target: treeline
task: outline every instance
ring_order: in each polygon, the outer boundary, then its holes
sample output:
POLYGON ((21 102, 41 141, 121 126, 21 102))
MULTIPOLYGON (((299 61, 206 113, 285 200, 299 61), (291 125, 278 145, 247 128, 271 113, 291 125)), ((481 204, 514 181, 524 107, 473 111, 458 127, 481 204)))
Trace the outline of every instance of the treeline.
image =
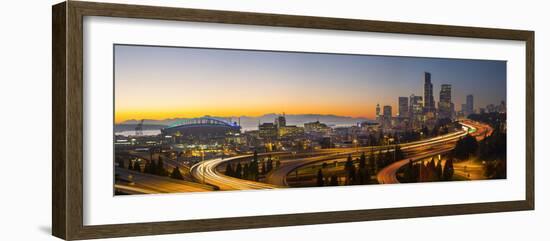
POLYGON ((484 162, 485 170, 484 176, 490 179, 502 179, 506 178, 506 134, 497 129, 489 136, 485 137, 482 141, 478 142, 474 137, 468 135, 458 141, 453 152, 453 154, 456 158, 461 160, 474 159, 478 161, 484 162))
POLYGON ((492 112, 490 113, 474 114, 470 114, 468 117, 469 119, 480 122, 488 124, 496 131, 501 132, 505 132, 506 128, 506 122, 507 114, 505 113, 492 112))
POLYGON ((175 179, 184 180, 184 178, 178 166, 174 167, 171 172, 167 171, 164 166, 164 162, 162 156, 159 155, 157 160, 145 160, 144 164, 137 158, 132 158, 128 160, 128 164, 127 167, 122 159, 118 159, 117 162, 119 167, 125 167, 129 170, 135 171, 143 173, 161 176, 167 176, 175 179))
POLYGON ((490 112, 492 113, 474 114, 469 115, 468 118, 479 122, 482 122, 488 124, 493 128, 493 132, 491 136, 488 136, 478 143, 478 149, 475 154, 478 159, 485 162, 485 176, 490 179, 506 179, 506 158, 507 146, 506 142, 507 138, 506 133, 506 120, 507 116, 506 113, 490 112))
POLYGON ((415 163, 411 159, 408 164, 404 169, 403 176, 399 181, 403 183, 426 182, 443 181, 448 181, 452 180, 454 173, 454 166, 453 164, 454 160, 450 157, 442 166, 442 160, 440 159, 436 162, 434 157, 431 160, 425 163, 423 162, 415 163))
POLYGON ((475 137, 472 136, 468 134, 458 140, 453 151, 453 156, 457 158, 457 159, 464 160, 470 159, 470 158, 475 156, 478 152, 479 144, 475 137))
POLYGON ((480 142, 477 155, 479 159, 485 161, 485 171, 484 175, 490 179, 506 179, 507 157, 506 153, 507 147, 506 139, 507 140, 506 134, 498 130, 495 130, 492 135, 486 138, 480 142))
POLYGON ((268 156, 267 160, 259 160, 257 151, 255 151, 251 160, 246 162, 239 162, 233 165, 231 162, 227 162, 224 174, 228 176, 243 179, 249 180, 256 181, 261 177, 259 176, 264 176, 271 171, 280 166, 280 160, 274 161, 273 160, 271 155, 268 156))
POLYGON ((474 160, 484 163, 484 174, 487 179, 502 179, 506 178, 506 134, 497 130, 493 132, 491 136, 486 137, 481 141, 478 142, 473 136, 467 135, 458 140, 454 148, 444 166, 441 166, 441 160, 435 161, 433 157, 427 164, 419 163, 415 163, 411 160, 407 166, 403 170, 403 176, 399 181, 408 183, 413 182, 447 181, 451 180, 454 173, 453 163, 456 161, 474 160))
MULTIPOLYGON (((344 173, 345 180, 344 185, 361 185, 374 183, 371 177, 383 168, 395 162, 404 158, 404 154, 398 144, 395 147, 384 150, 379 150, 375 155, 375 151, 371 151, 368 156, 364 152, 357 158, 353 159, 350 153, 344 164, 344 173)), ((338 185, 338 176, 334 175, 325 175, 329 173, 327 169, 328 165, 325 161, 317 172, 316 183, 317 186, 334 186, 338 185)))

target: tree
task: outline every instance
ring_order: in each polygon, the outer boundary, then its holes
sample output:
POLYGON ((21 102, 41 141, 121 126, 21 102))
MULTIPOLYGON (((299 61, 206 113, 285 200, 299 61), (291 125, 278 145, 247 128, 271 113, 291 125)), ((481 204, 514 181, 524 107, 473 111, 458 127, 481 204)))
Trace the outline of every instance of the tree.
POLYGON ((383 167, 385 167, 390 164, 393 163, 394 157, 394 153, 392 150, 391 152, 389 148, 387 149, 386 150, 386 151, 384 155, 384 160, 383 167))
POLYGON ((396 145, 395 150, 393 151, 395 151, 394 155, 395 159, 394 157, 394 162, 397 161, 401 160, 405 158, 404 155, 403 151, 401 149, 400 145, 396 145))
POLYGON ((124 160, 119 157, 116 157, 115 161, 116 161, 118 167, 123 168, 125 167, 125 163, 124 160))
POLYGON ((155 174, 158 175, 162 176, 166 176, 167 171, 165 170, 162 157, 159 155, 158 161, 156 165, 156 170, 155 174))
POLYGON ((410 159, 408 163, 404 172, 404 181, 408 183, 414 182, 415 180, 415 174, 414 176, 415 170, 415 166, 412 159, 410 159))
POLYGON ((369 155, 368 162, 371 170, 370 171, 374 173, 377 171, 376 168, 376 160, 374 154, 375 153, 371 150, 369 155))
POLYGON ((146 163, 146 166, 144 172, 147 173, 152 174, 156 174, 157 167, 156 162, 152 160, 148 160, 146 163))
POLYGON ((262 161, 262 171, 261 172, 264 176, 267 172, 266 167, 267 169, 265 161, 262 161))
POLYGON ((352 165, 352 159, 351 154, 349 154, 345 163, 345 167, 348 168, 352 165))
POLYGON ((247 163, 245 163, 243 167, 243 173, 242 178, 245 179, 250 179, 250 175, 249 164, 247 163))
POLYGON ((429 136, 430 132, 429 134, 429 130, 427 126, 422 126, 421 133, 421 134, 425 136, 429 136))
POLYGON ((459 159, 464 160, 470 158, 471 155, 477 153, 477 152, 479 145, 476 139, 472 136, 468 134, 462 138, 456 143, 454 151, 454 156, 459 159))
POLYGON ((255 150, 253 156, 253 161, 257 162, 258 160, 258 155, 257 150, 255 150))
POLYGON ((505 179, 506 177, 506 161, 496 160, 494 161, 487 161, 485 165, 485 171, 484 175, 488 178, 491 179, 505 179))
POLYGON ((359 164, 358 181, 359 184, 365 184, 369 182, 370 176, 368 168, 366 164, 366 158, 365 153, 362 153, 359 160, 359 164))
POLYGON ((136 160, 135 162, 134 160, 133 170, 138 172, 142 172, 141 171, 140 163, 136 160))
POLYGON ((338 182, 337 177, 338 176, 332 175, 330 179, 330 181, 329 185, 332 186, 338 186, 338 182))
POLYGON ((444 165, 443 170, 442 178, 444 181, 448 181, 452 180, 452 178, 454 174, 454 170, 453 159, 451 158, 447 160, 444 165))
POLYGON ((273 168, 273 163, 271 155, 269 155, 266 168, 268 169, 265 171, 270 172, 273 168))
POLYGON ((363 152, 360 157, 359 164, 359 168, 366 168, 366 156, 364 152, 363 152))
POLYGON ((242 176, 242 166, 240 162, 239 162, 235 170, 235 174, 234 177, 239 178, 243 177, 242 176))
POLYGON ((254 160, 250 163, 248 173, 249 171, 249 179, 252 180, 257 180, 257 178, 259 174, 259 168, 258 161, 256 160, 254 160))
POLYGON ((356 169, 355 164, 354 166, 352 162, 352 164, 348 170, 347 179, 347 184, 350 185, 355 184, 356 182, 356 169))
POLYGON ((384 168, 385 165, 384 156, 381 149, 380 151, 379 149, 376 159, 376 163, 375 161, 376 165, 375 166, 377 171, 383 168, 384 168))
POLYGON ((323 174, 321 169, 319 169, 317 173, 317 180, 316 178, 317 186, 320 186, 318 187, 323 186, 324 186, 324 179, 323 174))
POLYGON ((355 171, 352 159, 351 154, 349 154, 345 163, 344 169, 346 174, 346 184, 351 184, 351 181, 355 174, 355 171))
POLYGON ((230 176, 234 176, 234 171, 232 166, 231 163, 228 162, 226 166, 225 175, 230 176))
POLYGON ((182 180, 183 180, 183 177, 178 167, 176 166, 172 171, 170 174, 170 177, 175 179, 182 180))

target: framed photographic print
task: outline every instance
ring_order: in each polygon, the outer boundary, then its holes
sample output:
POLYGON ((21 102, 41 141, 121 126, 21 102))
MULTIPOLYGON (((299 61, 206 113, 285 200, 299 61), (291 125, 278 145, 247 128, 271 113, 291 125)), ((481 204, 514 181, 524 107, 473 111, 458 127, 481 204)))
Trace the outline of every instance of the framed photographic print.
POLYGON ((530 31, 238 12, 68 1, 53 6, 53 221, 53 235, 67 240, 315 224, 525 210, 534 210, 534 32, 530 31))

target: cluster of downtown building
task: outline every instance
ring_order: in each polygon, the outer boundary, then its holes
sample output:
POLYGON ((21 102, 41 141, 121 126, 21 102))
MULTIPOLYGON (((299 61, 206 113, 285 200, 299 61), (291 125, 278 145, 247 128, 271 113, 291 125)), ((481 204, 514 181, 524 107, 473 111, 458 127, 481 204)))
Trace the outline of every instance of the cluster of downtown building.
POLYGON ((448 84, 442 84, 439 93, 439 102, 435 102, 433 91, 433 86, 431 78, 431 73, 425 71, 424 76, 424 95, 422 96, 413 94, 408 97, 398 97, 398 111, 396 116, 393 116, 392 106, 386 104, 381 108, 378 103, 376 107, 376 121, 384 131, 406 131, 419 129, 423 127, 432 128, 435 126, 438 120, 445 119, 453 121, 468 117, 470 115, 475 113, 494 112, 498 112, 502 113, 506 112, 506 106, 503 100, 497 105, 491 104, 484 108, 474 109, 474 96, 470 94, 466 96, 466 103, 462 103, 459 111, 455 111, 455 105, 452 101, 452 85, 448 84))
POLYGON ((305 123, 301 126, 293 125, 287 125, 284 114, 277 117, 274 122, 260 123, 257 131, 249 131, 244 133, 245 136, 254 137, 252 144, 258 146, 267 145, 270 151, 273 144, 283 148, 292 148, 298 146, 305 148, 316 148, 343 147, 387 144, 393 142, 393 137, 399 135, 399 133, 419 131, 424 128, 433 129, 439 123, 451 123, 475 113, 492 112, 506 112, 506 107, 504 101, 497 105, 490 104, 485 108, 474 109, 474 96, 470 94, 466 96, 466 103, 461 104, 461 110, 456 111, 452 98, 452 84, 442 84, 439 93, 439 101, 435 102, 431 73, 425 71, 424 75, 423 96, 413 94, 408 97, 398 97, 398 114, 394 116, 392 105, 376 106, 376 119, 373 123, 368 121, 348 126, 332 126, 318 121, 305 123))

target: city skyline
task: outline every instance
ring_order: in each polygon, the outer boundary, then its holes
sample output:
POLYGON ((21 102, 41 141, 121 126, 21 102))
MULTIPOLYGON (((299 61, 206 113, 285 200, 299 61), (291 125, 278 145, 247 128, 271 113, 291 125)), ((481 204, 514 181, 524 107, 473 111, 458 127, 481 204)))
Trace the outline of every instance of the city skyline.
POLYGON ((359 55, 211 49, 115 45, 115 122, 119 123, 130 119, 154 119, 187 118, 203 116, 259 116, 270 113, 303 114, 327 114, 375 119, 375 105, 391 105, 396 116, 399 96, 423 96, 424 72, 432 73, 433 94, 436 107, 439 100, 439 93, 443 84, 452 84, 452 100, 457 111, 466 100, 466 95, 475 95, 475 109, 490 104, 496 104, 506 100, 506 61, 446 59, 359 55))
POLYGON ((506 62, 499 61, 311 53, 115 45, 115 120, 113 142, 114 184, 114 195, 291 188, 506 179, 506 62))

